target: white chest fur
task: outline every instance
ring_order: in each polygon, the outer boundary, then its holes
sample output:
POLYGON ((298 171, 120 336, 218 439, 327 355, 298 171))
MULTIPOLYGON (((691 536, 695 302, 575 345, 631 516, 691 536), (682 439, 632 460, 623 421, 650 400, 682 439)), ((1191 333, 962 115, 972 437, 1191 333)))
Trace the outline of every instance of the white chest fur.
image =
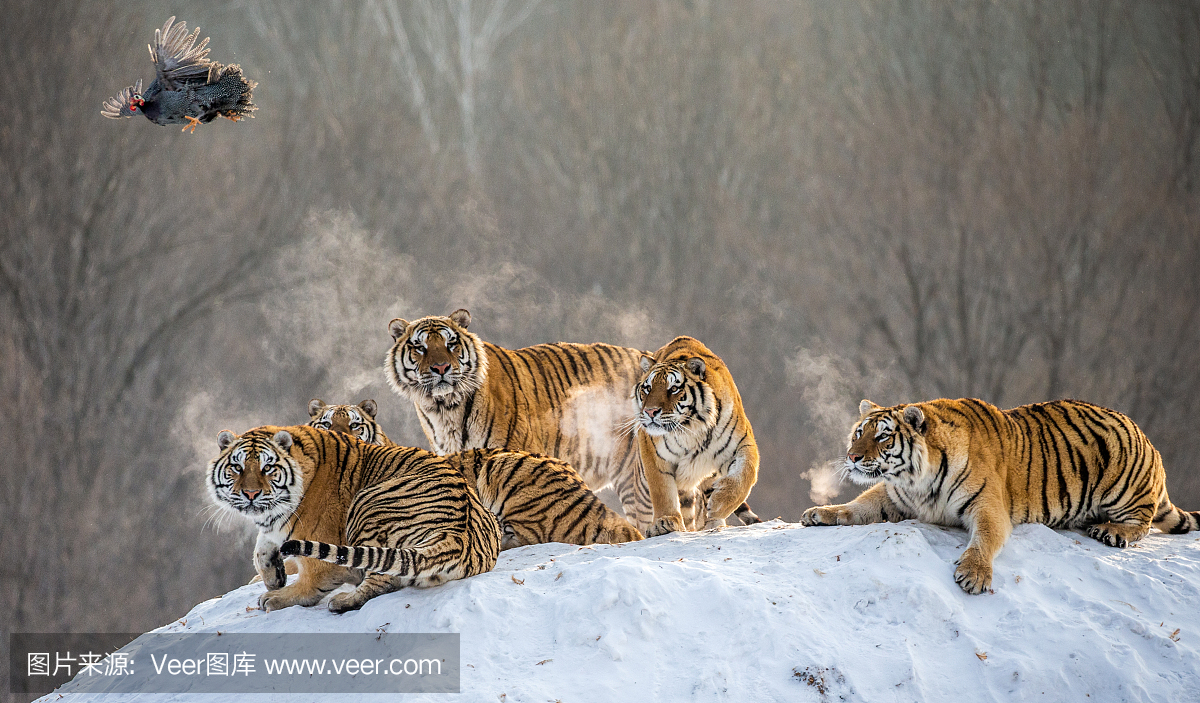
POLYGON ((726 403, 711 430, 695 433, 680 431, 653 437, 657 456, 667 464, 675 467, 674 476, 679 489, 685 491, 693 489, 706 478, 715 475, 725 476, 733 462, 739 443, 728 434, 737 430, 732 419, 732 404, 726 403))
POLYGON ((961 485, 962 472, 967 469, 967 457, 947 457, 944 475, 939 466, 932 466, 917 472, 915 478, 911 473, 886 479, 889 498, 907 514, 923 522, 952 526, 963 526, 963 519, 958 513, 958 506, 969 497, 971 493, 960 490, 952 492, 955 487, 961 485))

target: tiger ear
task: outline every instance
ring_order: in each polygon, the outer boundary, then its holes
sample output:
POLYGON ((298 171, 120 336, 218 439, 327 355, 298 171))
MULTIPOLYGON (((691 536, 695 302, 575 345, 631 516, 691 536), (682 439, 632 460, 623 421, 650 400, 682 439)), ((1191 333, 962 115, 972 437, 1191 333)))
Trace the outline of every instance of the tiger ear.
POLYGON ((861 400, 859 405, 860 419, 869 413, 880 408, 880 406, 867 399, 861 400))
POLYGON ((704 360, 698 357, 692 357, 686 361, 687 368, 702 381, 706 379, 706 366, 704 360))
POLYGON ((272 441, 280 447, 286 452, 290 450, 293 445, 294 440, 291 434, 284 430, 280 430, 272 437, 272 441))
POLYGON ((406 331, 409 324, 406 320, 399 318, 395 318, 389 322, 389 332, 394 341, 399 339, 406 331))
POLYGON ((223 451, 229 447, 238 437, 232 432, 228 430, 223 430, 219 432, 217 439, 218 446, 220 451, 223 451))
POLYGON ((915 405, 910 405, 905 408, 903 416, 905 422, 912 426, 919 434, 925 434, 927 427, 925 415, 921 408, 915 405))
POLYGON ((359 407, 372 418, 376 417, 377 411, 377 403, 372 399, 365 399, 359 403, 359 407))
POLYGON ((640 366, 643 372, 644 373, 648 372, 652 366, 655 362, 654 358, 648 355, 644 354, 640 358, 640 366))
POLYGON ((449 315, 449 318, 454 324, 463 329, 467 329, 471 321, 471 315, 468 310, 461 308, 456 310, 449 315))
POLYGON ((320 399, 314 398, 310 400, 308 409, 310 418, 315 417, 321 413, 328 406, 320 399))

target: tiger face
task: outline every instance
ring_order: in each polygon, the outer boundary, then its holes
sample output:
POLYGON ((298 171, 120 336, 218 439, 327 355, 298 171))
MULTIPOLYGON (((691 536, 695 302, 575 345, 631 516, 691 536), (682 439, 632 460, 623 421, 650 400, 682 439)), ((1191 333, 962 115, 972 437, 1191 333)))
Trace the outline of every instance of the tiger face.
POLYGON ((388 328, 395 342, 387 354, 386 366, 389 382, 395 390, 415 401, 430 401, 445 407, 455 407, 482 386, 486 373, 486 354, 479 339, 467 331, 471 316, 465 309, 458 309, 448 317, 430 316, 410 323, 402 319, 393 319, 388 328))
POLYGON ((844 472, 849 479, 862 485, 872 484, 881 479, 898 477, 907 474, 918 476, 923 473, 927 453, 925 443, 926 419, 918 406, 906 406, 902 412, 895 408, 883 408, 865 399, 860 405, 861 418, 852 429, 849 437, 844 472))
POLYGON ((669 359, 656 363, 648 356, 641 359, 643 376, 633 389, 636 424, 650 436, 661 436, 677 432, 700 439, 703 433, 714 425, 717 418, 715 394, 705 380, 706 369, 704 360, 698 357, 669 359))
POLYGON ((271 435, 259 432, 248 432, 240 437, 225 429, 218 434, 218 444, 221 454, 209 464, 207 478, 208 491, 213 501, 221 507, 251 519, 261 527, 266 528, 279 523, 293 513, 303 497, 303 476, 301 467, 290 454, 294 438, 284 430, 271 435))
POLYGON ((313 398, 309 405, 310 420, 308 426, 348 434, 366 443, 384 446, 391 444, 375 419, 378 409, 374 400, 368 399, 356 405, 327 405, 322 400, 313 398))

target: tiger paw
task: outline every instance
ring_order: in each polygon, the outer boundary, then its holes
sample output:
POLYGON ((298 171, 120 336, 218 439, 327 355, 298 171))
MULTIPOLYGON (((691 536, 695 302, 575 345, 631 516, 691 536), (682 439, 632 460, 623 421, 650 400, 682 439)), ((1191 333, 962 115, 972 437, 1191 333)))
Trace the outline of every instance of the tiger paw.
POLYGON ((685 531, 681 516, 677 515, 666 515, 653 522, 645 534, 647 538, 668 534, 672 532, 678 532, 685 531))
POLYGON ((1123 548, 1129 544, 1142 538, 1148 533, 1148 528, 1144 528, 1134 525, 1124 525, 1112 523, 1103 523, 1089 526, 1087 535, 1109 546, 1123 548))
POLYGON ((847 525, 854 524, 853 513, 843 505, 833 505, 829 506, 818 506, 807 509, 801 516, 801 524, 808 526, 847 525))
POLYGON ((352 610, 356 610, 361 608, 365 601, 359 595, 357 591, 339 594, 331 598, 328 605, 328 609, 335 614, 341 614, 352 610))
POLYGON ((726 527, 726 521, 723 519, 714 519, 712 520, 708 520, 704 525, 702 529, 705 531, 718 531, 726 527))
POLYGON ((991 588, 993 572, 991 563, 971 547, 962 554, 958 561, 958 565, 955 572, 955 581, 965 591, 970 594, 978 594, 991 588))
POLYGON ((286 598, 280 597, 277 591, 268 591, 259 596, 258 601, 259 609, 269 612, 289 607, 292 603, 286 602, 286 598))
POLYGON ((320 591, 305 592, 297 588, 295 583, 290 586, 286 586, 280 589, 266 592, 259 596, 259 607, 263 610, 269 612, 281 609, 295 605, 308 606, 314 605, 321 600, 322 596, 320 591))

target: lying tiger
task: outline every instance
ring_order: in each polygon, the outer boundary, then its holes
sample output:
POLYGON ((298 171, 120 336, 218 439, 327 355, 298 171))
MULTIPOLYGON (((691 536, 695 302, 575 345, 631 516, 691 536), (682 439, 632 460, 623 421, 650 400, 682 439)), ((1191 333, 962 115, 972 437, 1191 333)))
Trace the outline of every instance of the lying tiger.
POLYGON ((1168 498, 1161 456, 1133 421, 1116 411, 1078 401, 1064 400, 1023 406, 1005 411, 977 399, 941 400, 883 408, 865 399, 860 404, 860 419, 851 431, 845 464, 846 476, 860 484, 876 484, 847 504, 808 508, 801 518, 805 525, 848 525, 912 519, 969 529, 970 542, 958 561, 954 580, 968 593, 977 594, 990 588, 993 576, 992 563, 1016 523, 1041 523, 1059 529, 1086 528, 1088 535, 1110 546, 1123 547, 1146 536, 1152 526, 1165 532, 1181 533, 1200 528, 1200 513, 1177 509, 1168 498))
MULTIPOLYGON (((583 545, 598 543, 618 543, 644 539, 641 533, 626 520, 599 500, 570 465, 561 460, 534 454, 490 449, 465 451, 446 455, 446 459, 466 477, 484 503, 500 522, 502 533, 501 550, 526 545, 555 542, 583 545)), ((310 401, 311 426, 347 433, 363 441, 386 446, 393 445, 377 421, 377 404, 372 400, 364 400, 358 405, 327 405, 318 399, 310 401)), ((289 573, 295 573, 288 561, 289 573)))
POLYGON ((264 426, 238 436, 226 429, 218 435, 219 455, 208 465, 207 482, 210 497, 217 505, 252 520, 260 528, 253 561, 268 590, 259 598, 260 607, 268 611, 295 605, 312 606, 344 582, 357 585, 356 590, 332 597, 328 609, 337 613, 359 608, 372 597, 409 586, 426 587, 490 571, 499 553, 500 527, 461 473, 438 455, 420 449, 369 445, 350 436, 304 426, 280 427, 264 426), (287 586, 283 556, 312 557, 301 561, 297 580, 287 586))

